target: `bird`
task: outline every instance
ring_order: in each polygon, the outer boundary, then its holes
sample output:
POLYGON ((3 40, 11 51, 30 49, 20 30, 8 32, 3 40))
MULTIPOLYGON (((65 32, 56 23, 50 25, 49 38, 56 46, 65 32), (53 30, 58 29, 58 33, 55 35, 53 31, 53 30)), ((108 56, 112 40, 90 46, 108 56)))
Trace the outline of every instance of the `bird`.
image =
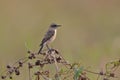
POLYGON ((48 45, 54 41, 56 37, 57 32, 57 28, 61 26, 62 25, 55 24, 57 23, 52 23, 49 27, 48 31, 46 32, 41 42, 39 52, 38 50, 38 54, 41 54, 41 52, 44 46, 46 46, 48 49, 49 51, 50 49, 48 45))

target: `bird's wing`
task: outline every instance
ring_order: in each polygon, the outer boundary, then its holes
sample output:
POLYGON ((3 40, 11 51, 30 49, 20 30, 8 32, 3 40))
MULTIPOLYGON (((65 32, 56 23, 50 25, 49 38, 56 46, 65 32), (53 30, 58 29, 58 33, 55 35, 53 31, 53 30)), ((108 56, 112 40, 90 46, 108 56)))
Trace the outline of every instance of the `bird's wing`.
POLYGON ((45 35, 42 41, 41 42, 40 46, 41 46, 54 35, 55 31, 53 30, 49 30, 45 35))

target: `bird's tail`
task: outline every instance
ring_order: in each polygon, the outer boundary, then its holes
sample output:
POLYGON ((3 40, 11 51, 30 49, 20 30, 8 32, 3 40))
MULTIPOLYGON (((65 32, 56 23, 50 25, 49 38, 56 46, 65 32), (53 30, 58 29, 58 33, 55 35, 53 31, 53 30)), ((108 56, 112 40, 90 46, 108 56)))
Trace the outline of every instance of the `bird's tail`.
POLYGON ((38 52, 38 54, 41 54, 42 48, 43 50, 43 45, 39 45, 41 46, 38 52))

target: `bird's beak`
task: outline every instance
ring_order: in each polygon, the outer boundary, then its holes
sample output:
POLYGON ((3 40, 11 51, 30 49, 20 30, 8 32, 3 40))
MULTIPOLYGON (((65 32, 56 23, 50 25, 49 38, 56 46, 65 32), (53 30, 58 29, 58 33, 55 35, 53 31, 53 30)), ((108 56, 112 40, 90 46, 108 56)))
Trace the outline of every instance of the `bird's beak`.
POLYGON ((58 25, 56 26, 61 27, 63 25, 58 25))

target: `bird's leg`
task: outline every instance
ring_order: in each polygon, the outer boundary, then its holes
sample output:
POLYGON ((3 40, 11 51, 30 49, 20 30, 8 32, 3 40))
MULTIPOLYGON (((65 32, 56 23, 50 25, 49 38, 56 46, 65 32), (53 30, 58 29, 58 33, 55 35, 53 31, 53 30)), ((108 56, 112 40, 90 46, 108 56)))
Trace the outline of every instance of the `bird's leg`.
POLYGON ((40 47, 38 54, 41 54, 42 48, 43 50, 43 45, 41 45, 41 49, 40 47))
POLYGON ((49 51, 51 50, 47 44, 46 43, 46 47, 47 47, 49 51))

